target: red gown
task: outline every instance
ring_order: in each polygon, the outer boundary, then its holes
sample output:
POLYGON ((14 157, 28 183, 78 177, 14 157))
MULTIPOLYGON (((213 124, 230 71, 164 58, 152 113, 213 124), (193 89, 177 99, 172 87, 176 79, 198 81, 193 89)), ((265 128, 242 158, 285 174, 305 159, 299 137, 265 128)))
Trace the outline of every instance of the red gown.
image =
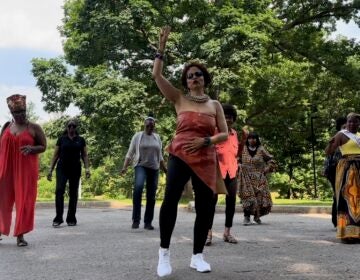
POLYGON ((38 167, 38 154, 33 154, 23 155, 20 151, 20 147, 27 145, 33 146, 35 141, 27 128, 17 136, 10 133, 10 125, 4 132, 0 144, 0 234, 9 235, 10 230, 13 206, 15 202, 16 216, 14 234, 16 236, 30 232, 34 226, 34 212, 37 193, 38 167))

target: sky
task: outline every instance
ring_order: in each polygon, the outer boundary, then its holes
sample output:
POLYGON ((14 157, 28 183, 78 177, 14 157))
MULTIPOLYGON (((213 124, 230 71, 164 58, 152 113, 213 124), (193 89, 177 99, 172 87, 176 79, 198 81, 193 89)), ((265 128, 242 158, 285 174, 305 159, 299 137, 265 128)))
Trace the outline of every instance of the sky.
POLYGON ((36 57, 47 58, 52 58, 63 54, 61 40, 58 28, 62 22, 63 12, 62 8, 64 0, 0 0, 0 107, 0 125, 11 118, 9 112, 6 102, 6 97, 15 94, 26 94, 28 102, 34 103, 36 115, 43 121, 49 120, 52 116, 44 112, 41 100, 41 93, 36 86, 36 81, 31 73, 31 59, 36 57))
MULTIPOLYGON (((57 116, 46 113, 41 102, 41 93, 36 86, 36 82, 31 73, 31 59, 36 57, 47 58, 53 58, 63 54, 62 47, 62 41, 58 29, 62 22, 64 0, 0 0, 0 110, 0 124, 2 125, 5 121, 10 120, 10 116, 8 108, 6 104, 6 97, 17 93, 26 95, 28 102, 34 103, 35 107, 35 113, 41 119, 38 121, 46 121, 57 116)), ((360 30, 354 23, 346 24, 339 21, 337 33, 352 38, 357 38, 360 42, 360 30)), ((66 113, 73 115, 79 112, 74 108, 70 108, 66 113)))

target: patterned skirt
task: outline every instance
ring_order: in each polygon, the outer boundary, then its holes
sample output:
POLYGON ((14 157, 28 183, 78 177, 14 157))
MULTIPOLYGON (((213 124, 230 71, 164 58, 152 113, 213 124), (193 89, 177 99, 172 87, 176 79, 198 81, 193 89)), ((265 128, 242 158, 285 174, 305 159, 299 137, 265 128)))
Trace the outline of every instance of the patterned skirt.
POLYGON ((248 172, 244 170, 240 173, 239 188, 239 197, 241 198, 241 202, 244 209, 245 210, 252 215, 256 215, 256 209, 260 209, 259 210, 260 217, 266 215, 271 211, 272 203, 271 195, 270 193, 266 176, 260 172, 248 172))
POLYGON ((337 202, 337 238, 345 239, 350 238, 355 238, 360 239, 360 155, 353 155, 340 159, 337 165, 335 186, 337 202))

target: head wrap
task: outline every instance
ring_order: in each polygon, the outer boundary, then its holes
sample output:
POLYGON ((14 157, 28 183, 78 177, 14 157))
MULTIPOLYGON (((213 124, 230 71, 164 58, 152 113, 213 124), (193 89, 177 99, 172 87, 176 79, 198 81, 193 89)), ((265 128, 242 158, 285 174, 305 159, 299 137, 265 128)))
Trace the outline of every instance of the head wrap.
POLYGON ((15 94, 15 95, 10 96, 5 100, 7 100, 7 104, 11 112, 18 111, 26 110, 26 96, 24 95, 15 94))

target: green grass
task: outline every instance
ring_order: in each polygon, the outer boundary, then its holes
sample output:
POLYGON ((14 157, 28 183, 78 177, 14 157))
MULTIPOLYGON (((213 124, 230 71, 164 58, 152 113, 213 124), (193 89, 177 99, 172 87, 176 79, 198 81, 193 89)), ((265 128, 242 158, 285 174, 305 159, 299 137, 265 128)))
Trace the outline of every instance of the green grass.
POLYGON ((330 206, 332 205, 332 201, 330 200, 319 200, 301 199, 273 199, 274 206, 275 205, 289 205, 294 206, 298 205, 309 206, 330 206))
MULTIPOLYGON (((277 195, 272 194, 273 203, 274 205, 307 206, 332 206, 332 200, 324 200, 302 199, 281 199, 274 197, 277 195)), ((115 201, 120 203, 126 206, 132 206, 132 199, 126 198, 115 199, 111 199, 101 196, 90 198, 82 198, 81 201, 115 201)), ((219 195, 218 202, 219 205, 225 205, 225 195, 219 195)), ((42 202, 54 202, 54 199, 44 198, 38 198, 37 201, 42 202)), ((179 204, 182 206, 186 206, 191 200, 187 199, 181 199, 179 204)), ((156 203, 157 206, 161 206, 162 200, 157 200, 156 203)), ((239 204, 239 198, 237 198, 237 204, 239 204)), ((64 199, 67 200, 67 198, 64 199)), ((145 197, 144 200, 145 202, 145 197)))
MULTIPOLYGON (((279 195, 276 193, 272 193, 272 200, 274 205, 280 205, 301 206, 331 206, 332 204, 332 200, 324 200, 304 199, 285 199, 275 198, 279 195)), ((218 200, 218 204, 221 205, 225 205, 225 195, 219 195, 218 200)), ((237 198, 237 205, 239 202, 239 198, 237 198)))

